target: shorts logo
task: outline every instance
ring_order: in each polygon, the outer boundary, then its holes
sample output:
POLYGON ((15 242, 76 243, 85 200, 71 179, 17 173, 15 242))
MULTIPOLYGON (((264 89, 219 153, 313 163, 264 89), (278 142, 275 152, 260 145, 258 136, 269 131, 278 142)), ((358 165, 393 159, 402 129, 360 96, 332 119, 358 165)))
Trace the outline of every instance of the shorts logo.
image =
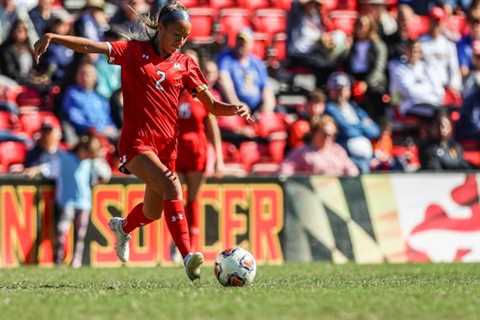
POLYGON ((119 159, 120 165, 121 166, 125 165, 127 162, 127 156, 125 155, 121 155, 119 159))
POLYGON ((174 222, 180 221, 184 219, 184 217, 183 213, 177 213, 177 215, 173 215, 171 218, 171 222, 176 223, 174 222))

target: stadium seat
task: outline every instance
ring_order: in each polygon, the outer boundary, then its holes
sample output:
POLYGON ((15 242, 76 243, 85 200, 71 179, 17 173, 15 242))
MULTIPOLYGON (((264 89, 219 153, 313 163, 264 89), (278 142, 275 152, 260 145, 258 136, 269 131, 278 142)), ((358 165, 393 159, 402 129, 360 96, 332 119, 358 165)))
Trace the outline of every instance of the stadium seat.
POLYGON ((209 4, 208 7, 217 9, 230 8, 235 7, 236 3, 235 0, 209 0, 208 3, 209 4))
POLYGON ((255 54, 258 58, 263 60, 266 58, 267 50, 267 49, 270 44, 270 38, 267 34, 259 33, 255 33, 254 36, 253 54, 255 54))
POLYGON ((328 0, 325 2, 335 3, 335 6, 333 7, 329 7, 330 9, 353 10, 357 10, 357 0, 328 0))
POLYGON ((281 9, 260 9, 257 10, 253 19, 253 23, 255 28, 257 32, 267 33, 272 35, 277 33, 286 31, 286 26, 287 20, 285 11, 281 9))
POLYGON ((8 168, 12 165, 19 164, 23 164, 26 156, 27 149, 24 143, 11 141, 0 142, 0 165, 8 171, 8 168))
POLYGON ((48 111, 40 111, 39 114, 43 123, 47 122, 52 125, 58 128, 62 127, 61 126, 60 121, 56 115, 52 112, 48 111))
POLYGON ((13 116, 10 112, 4 111, 0 111, 0 130, 10 130, 12 127, 12 116, 13 116))
POLYGON ((214 24, 216 19, 217 11, 211 8, 198 7, 189 9, 190 16, 192 23, 195 27, 191 30, 190 40, 195 43, 209 43, 213 41, 213 36, 214 24))
POLYGON ((30 107, 32 106, 36 107, 40 107, 42 103, 42 99, 39 93, 35 90, 31 88, 24 86, 22 86, 17 96, 16 97, 16 102, 19 107, 26 107, 26 106, 30 107))
POLYGON ((323 6, 329 11, 336 9, 337 9, 338 4, 339 0, 323 0, 323 6))
POLYGON ((290 10, 293 0, 271 0, 272 4, 272 8, 273 7, 285 10, 290 10))
POLYGON ((333 27, 336 29, 341 30, 347 34, 347 35, 351 35, 353 32, 355 22, 357 18, 358 14, 356 11, 350 10, 335 10, 330 13, 330 17, 331 17, 333 23, 333 27))
POLYGON ((29 136, 33 136, 33 134, 39 130, 42 125, 42 119, 39 112, 38 111, 33 109, 30 109, 26 111, 22 111, 19 116, 20 123, 20 127, 21 131, 25 133, 29 136))
POLYGON ((182 0, 181 3, 186 7, 190 9, 190 8, 199 6, 200 4, 201 6, 200 0, 182 0))
POLYGON ((429 18, 425 16, 421 16, 415 15, 411 18, 411 20, 407 22, 407 32, 410 39, 416 39, 420 36, 427 32, 428 32, 430 25, 429 18))
POLYGON ((249 10, 241 8, 233 8, 229 9, 224 9, 220 11, 219 24, 220 22, 220 31, 223 35, 227 36, 227 42, 229 46, 233 46, 235 43, 235 39, 238 32, 246 28, 250 28, 249 10))
POLYGON ((251 10, 254 10, 264 8, 268 8, 270 5, 269 0, 237 0, 237 3, 239 7, 251 10))

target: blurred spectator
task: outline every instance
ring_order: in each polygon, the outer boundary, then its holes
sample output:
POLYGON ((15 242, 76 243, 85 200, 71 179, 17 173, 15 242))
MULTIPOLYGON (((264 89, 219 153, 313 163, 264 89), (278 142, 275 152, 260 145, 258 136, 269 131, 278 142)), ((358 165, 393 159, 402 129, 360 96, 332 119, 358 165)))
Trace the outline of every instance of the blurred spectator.
POLYGON ((15 0, 0 0, 0 44, 9 36, 11 27, 16 20, 18 20, 18 17, 16 9, 15 0))
POLYGON ((81 136, 79 143, 69 152, 59 151, 54 159, 47 163, 24 170, 28 176, 34 176, 40 174, 45 177, 56 179, 56 186, 55 193, 56 203, 61 212, 56 228, 55 255, 55 262, 57 265, 62 263, 64 258, 64 249, 67 233, 70 228, 71 223, 74 222, 76 238, 72 262, 72 267, 77 268, 81 266, 82 262, 84 247, 84 241, 89 221, 90 210, 92 206, 91 187, 99 181, 109 181, 111 174, 110 166, 101 157, 101 144, 99 140, 93 136, 81 136))
POLYGON ((213 95, 220 100, 222 100, 221 97, 219 85, 219 70, 217 65, 214 60, 208 59, 204 59, 202 63, 202 70, 204 70, 204 74, 206 78, 208 86, 213 95))
MULTIPOLYGON (((120 66, 109 63, 106 55, 98 55, 95 64, 96 69, 97 73, 97 80, 96 91, 100 94, 107 99, 110 99, 115 92, 120 89, 121 85, 121 68, 120 66)), ((112 31, 107 31, 105 34, 105 40, 110 42, 115 41, 120 39, 120 36, 116 33, 112 31)))
POLYGON ((47 163, 52 162, 55 158, 59 149, 61 134, 60 128, 49 122, 44 122, 41 127, 39 132, 39 136, 37 141, 33 148, 28 151, 25 162, 25 168, 36 166, 47 163))
POLYGON ((468 77, 465 82, 464 91, 464 100, 463 105, 460 111, 460 118, 456 125, 456 137, 460 140, 468 140, 466 139, 480 140, 480 40, 478 40, 473 43, 472 50, 473 48, 472 63, 472 69, 468 77))
POLYGON ((10 34, 4 43, 0 47, 0 72, 22 85, 39 85, 46 84, 50 81, 47 77, 36 75, 33 71, 34 62, 32 49, 29 42, 27 25, 24 21, 19 19, 14 22, 10 30, 10 34))
POLYGON ((447 170, 464 170, 470 168, 469 164, 463 159, 463 149, 453 138, 453 133, 452 124, 448 115, 445 111, 442 110, 437 113, 430 131, 429 138, 424 145, 420 146, 420 157, 422 170, 432 170, 436 171, 447 170))
POLYGON ((436 110, 442 105, 445 93, 441 79, 437 74, 438 71, 432 69, 428 65, 422 58, 422 52, 421 45, 416 39, 408 42, 406 50, 406 56, 398 61, 394 61, 389 64, 390 80, 390 91, 394 102, 399 102, 400 112, 403 114, 429 118, 433 117, 436 110))
POLYGON ((378 26, 378 32, 381 38, 384 39, 389 36, 393 35, 398 29, 398 25, 396 20, 394 16, 388 12, 387 7, 388 1, 384 0, 360 0, 360 12, 363 14, 369 14, 378 26))
POLYGON ((460 66, 460 70, 463 77, 467 77, 472 66, 472 60, 473 52, 472 43, 476 40, 480 40, 480 9, 478 13, 470 12, 468 16, 469 29, 469 33, 460 40, 457 44, 458 58, 460 66))
POLYGON ((323 85, 331 72, 335 70, 340 55, 344 52, 346 43, 346 38, 344 33, 340 31, 329 32, 331 25, 324 7, 324 0, 301 0, 293 2, 289 13, 287 27, 287 48, 289 64, 296 67, 305 67, 310 69, 314 72, 317 79, 317 86, 323 85))
POLYGON ((257 58, 252 54, 253 40, 253 33, 249 30, 242 30, 237 36, 235 49, 229 49, 218 57, 218 64, 220 71, 220 84, 223 92, 228 102, 233 103, 241 102, 247 105, 252 111, 263 110, 273 110, 275 106, 275 98, 271 87, 268 80, 267 70, 263 62, 257 58))
POLYGON ((290 125, 289 130, 289 138, 288 144, 289 148, 293 149, 304 145, 304 140, 306 136, 310 133, 310 127, 318 122, 324 113, 325 110, 326 97, 322 90, 317 89, 317 90, 310 92, 307 101, 303 111, 299 112, 298 118, 295 122, 290 125))
POLYGON ((82 11, 74 25, 74 29, 75 35, 88 38, 96 41, 100 41, 104 40, 104 33, 108 28, 108 22, 104 10, 105 3, 104 0, 86 0, 85 5, 82 11))
POLYGON ((351 94, 351 84, 350 80, 346 74, 341 72, 335 72, 328 78, 327 87, 330 99, 327 104, 326 113, 334 119, 339 129, 337 140, 347 150, 350 157, 360 170, 363 173, 369 172, 370 164, 373 154, 371 139, 375 139, 379 137, 380 132, 379 128, 369 117, 366 112, 350 100, 351 94))
POLYGON ((50 23, 53 17, 52 10, 52 5, 54 0, 39 0, 38 5, 29 11, 29 16, 35 28, 36 32, 38 36, 42 36, 50 23))
POLYGON ((409 6, 413 9, 416 14, 421 15, 427 15, 431 7, 436 4, 437 0, 399 0, 398 3, 401 4, 405 4, 409 6))
POLYGON ((406 49, 407 44, 410 39, 410 34, 409 30, 411 27, 411 25, 416 22, 412 20, 414 15, 413 11, 410 6, 403 5, 398 8, 397 20, 398 26, 397 30, 393 34, 387 35, 383 35, 383 38, 387 46, 388 50, 388 60, 401 58, 404 54, 406 49))
POLYGON ((334 120, 328 116, 322 116, 317 124, 313 126, 310 141, 307 145, 296 149, 291 152, 283 162, 280 169, 280 174, 288 176, 296 174, 302 174, 307 175, 314 174, 318 174, 334 176, 355 176, 359 173, 358 169, 355 165, 349 158, 345 150, 339 144, 335 143, 335 137, 337 130, 334 120))
MULTIPOLYGON (((66 71, 73 60, 74 53, 73 50, 59 44, 51 43, 46 52, 40 61, 40 68, 50 75, 53 83, 60 83, 63 81, 66 71)), ((72 18, 66 11, 56 11, 52 16, 46 29, 46 32, 49 32, 62 35, 67 35, 70 33, 72 18)))
POLYGON ((143 24, 139 22, 138 15, 143 15, 148 14, 150 9, 148 3, 144 0, 126 0, 121 3, 119 10, 113 16, 109 21, 111 28, 119 32, 139 35, 143 35, 147 40, 147 36, 145 28, 143 24))
POLYGON ((386 91, 387 80, 386 78, 387 50, 386 46, 380 38, 377 31, 377 27, 373 19, 368 16, 364 15, 358 18, 355 25, 353 43, 348 56, 347 65, 348 70, 355 80, 356 96, 360 95, 362 102, 371 117, 372 116, 375 120, 384 115, 385 104, 383 101, 383 96, 386 91))
POLYGON ((62 112, 66 119, 74 128, 77 134, 80 135, 93 130, 105 136, 114 141, 118 138, 119 131, 114 125, 111 116, 111 112, 109 104, 107 100, 95 91, 96 77, 96 71, 94 65, 89 62, 83 62, 79 68, 76 77, 76 84, 66 89, 62 104, 62 112))
POLYGON ((458 97, 462 86, 462 81, 458 61, 457 51, 455 45, 442 34, 442 28, 444 28, 445 20, 447 17, 445 12, 439 7, 433 7, 430 12, 430 29, 428 34, 421 37, 420 40, 424 59, 435 72, 435 76, 439 78, 446 91, 458 97))

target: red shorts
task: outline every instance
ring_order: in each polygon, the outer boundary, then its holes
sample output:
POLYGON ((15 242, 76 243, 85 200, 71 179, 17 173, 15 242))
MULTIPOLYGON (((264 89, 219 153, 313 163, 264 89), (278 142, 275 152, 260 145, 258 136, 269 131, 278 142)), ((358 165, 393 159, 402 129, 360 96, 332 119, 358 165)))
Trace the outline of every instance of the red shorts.
POLYGON ((204 172, 206 168, 207 158, 207 143, 206 138, 199 135, 190 135, 187 137, 180 137, 178 141, 178 155, 176 165, 177 172, 187 173, 188 172, 204 172))
POLYGON ((145 130, 139 130, 135 132, 122 132, 119 143, 120 166, 119 170, 124 173, 129 174, 129 173, 125 166, 129 161, 139 154, 141 154, 150 151, 154 152, 162 162, 170 171, 175 172, 176 166, 175 168, 177 153, 177 143, 176 138, 167 138, 150 133, 145 130))

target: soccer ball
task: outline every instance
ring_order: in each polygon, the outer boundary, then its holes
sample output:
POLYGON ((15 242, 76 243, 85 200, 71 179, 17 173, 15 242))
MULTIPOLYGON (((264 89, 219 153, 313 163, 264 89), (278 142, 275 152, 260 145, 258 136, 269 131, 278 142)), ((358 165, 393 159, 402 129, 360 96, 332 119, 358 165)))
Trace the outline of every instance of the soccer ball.
POLYGON ((256 274, 256 262, 252 254, 245 250, 237 247, 237 248, 228 249, 219 253, 216 258, 214 270, 217 280, 224 286, 232 286, 241 287, 252 283, 256 274))

